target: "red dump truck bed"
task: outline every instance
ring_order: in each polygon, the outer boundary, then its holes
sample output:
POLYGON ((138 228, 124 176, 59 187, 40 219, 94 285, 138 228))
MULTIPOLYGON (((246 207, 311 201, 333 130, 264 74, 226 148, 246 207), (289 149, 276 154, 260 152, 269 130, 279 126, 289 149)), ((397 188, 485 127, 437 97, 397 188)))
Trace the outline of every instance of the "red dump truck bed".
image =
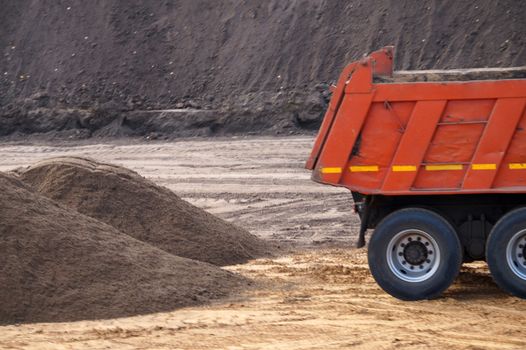
POLYGON ((314 170, 313 179, 319 182, 345 187, 364 194, 409 195, 418 194, 499 193, 526 192, 526 79, 510 79, 488 80, 497 77, 515 77, 525 73, 524 69, 497 70, 493 69, 417 72, 393 72, 393 47, 387 47, 345 67, 338 81, 307 165, 308 169, 314 170), (465 81, 449 81, 458 78, 465 81), (464 80, 479 78, 487 80, 464 80), (441 79, 446 81, 428 81, 441 79))
POLYGON ((322 183, 349 188, 352 193, 355 211, 360 215, 361 224, 357 244, 364 247, 367 229, 374 229, 368 248, 368 262, 373 277, 384 290, 400 299, 413 300, 437 297, 456 279, 463 261, 486 260, 494 280, 504 291, 526 299, 526 68, 434 71, 393 72, 393 47, 387 47, 346 66, 338 81, 306 167, 313 170, 313 179, 322 183))

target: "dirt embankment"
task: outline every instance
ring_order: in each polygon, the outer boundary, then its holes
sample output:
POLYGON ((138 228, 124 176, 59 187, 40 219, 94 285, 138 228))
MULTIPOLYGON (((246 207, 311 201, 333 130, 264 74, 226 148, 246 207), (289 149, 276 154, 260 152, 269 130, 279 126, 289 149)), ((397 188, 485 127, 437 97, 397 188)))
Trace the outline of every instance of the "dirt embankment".
POLYGON ((205 302, 211 299, 226 295, 232 291, 247 285, 248 281, 242 277, 205 263, 175 256, 131 237, 106 224, 64 207, 44 197, 32 192, 18 180, 0 173, 0 295, 0 323, 66 321, 85 319, 112 318, 147 313, 172 310, 178 307, 205 302))
POLYGON ((59 157, 40 162, 26 169, 19 169, 20 179, 31 186, 41 194, 81 213, 106 223, 135 238, 175 255, 219 265, 234 265, 264 255, 270 251, 270 246, 247 231, 188 203, 166 188, 159 186, 128 169, 83 158, 59 157))
POLYGON ((387 44, 397 45, 396 62, 399 69, 455 68, 523 65, 526 59, 524 18, 526 14, 526 2, 515 0, 469 2, 430 0, 416 2, 408 0, 300 1, 228 1, 188 0, 175 2, 113 1, 93 2, 75 1, 44 3, 35 0, 3 1, 0 22, 0 136, 13 138, 39 133, 52 137, 80 138, 114 136, 142 136, 152 138, 199 135, 220 135, 236 133, 293 133, 316 129, 328 98, 327 84, 336 79, 343 66, 350 60, 387 44), (183 110, 172 114, 142 113, 141 109, 174 109, 183 110))

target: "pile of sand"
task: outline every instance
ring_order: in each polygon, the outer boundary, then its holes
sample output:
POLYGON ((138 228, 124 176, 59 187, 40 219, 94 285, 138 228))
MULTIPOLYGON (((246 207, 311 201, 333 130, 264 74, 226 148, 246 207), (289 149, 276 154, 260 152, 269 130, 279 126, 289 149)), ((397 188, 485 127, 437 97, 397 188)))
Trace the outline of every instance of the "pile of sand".
POLYGON ((61 157, 47 160, 25 169, 18 169, 20 178, 41 194, 76 210, 81 213, 100 220, 137 239, 155 246, 169 253, 218 265, 228 265, 240 263, 264 254, 269 250, 267 244, 245 230, 218 218, 184 201, 171 191, 152 182, 127 169, 82 158, 61 157))
POLYGON ((34 192, 16 179, 0 172, 0 323, 51 321, 65 321, 82 319, 107 318, 169 310, 223 296, 247 283, 244 279, 210 264, 174 256, 120 232, 113 227, 64 207, 34 192))

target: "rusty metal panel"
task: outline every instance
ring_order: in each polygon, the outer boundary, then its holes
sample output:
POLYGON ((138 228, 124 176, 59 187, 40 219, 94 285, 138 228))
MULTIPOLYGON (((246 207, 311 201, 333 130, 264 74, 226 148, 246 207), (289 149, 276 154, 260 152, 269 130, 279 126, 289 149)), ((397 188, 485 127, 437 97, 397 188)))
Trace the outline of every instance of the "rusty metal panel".
POLYGON ((526 104, 526 98, 506 98, 497 100, 495 107, 490 117, 487 125, 479 143, 477 149, 468 169, 463 184, 463 189, 488 189, 493 187, 493 183, 512 137, 515 132, 518 123, 526 104))
POLYGON ((447 101, 439 100, 437 101, 421 101, 417 102, 405 131, 398 146, 397 150, 381 189, 382 192, 388 192, 406 190, 412 187, 418 173, 428 145, 434 133, 437 123, 441 116, 447 101))
POLYGON ((372 98, 372 94, 356 94, 351 96, 346 95, 339 109, 318 160, 316 167, 320 172, 321 179, 335 184, 339 184, 341 176, 346 170, 346 166, 353 147, 357 139, 368 111, 372 98), (332 171, 324 171, 325 167, 332 171), (340 171, 336 171, 339 167, 340 171))
POLYGON ((526 109, 525 109, 512 137, 510 139, 510 143, 504 157, 499 171, 495 179, 493 186, 495 188, 526 188, 526 109))
POLYGON ((367 188, 380 188, 387 172, 391 164, 392 159, 409 120, 411 114, 415 105, 413 102, 397 102, 395 103, 373 103, 370 108, 368 113, 358 141, 356 143, 349 161, 348 166, 349 171, 345 173, 341 183, 352 183, 354 187, 367 188))

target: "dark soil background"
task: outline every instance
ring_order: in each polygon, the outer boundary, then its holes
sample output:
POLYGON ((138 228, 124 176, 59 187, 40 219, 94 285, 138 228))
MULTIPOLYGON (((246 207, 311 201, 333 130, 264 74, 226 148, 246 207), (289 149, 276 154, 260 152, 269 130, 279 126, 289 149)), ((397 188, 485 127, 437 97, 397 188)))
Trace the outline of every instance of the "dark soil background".
POLYGON ((398 69, 412 69, 523 66, 526 62, 526 2, 520 0, 482 1, 431 0, 423 1, 401 0, 288 0, 224 0, 141 1, 135 0, 107 1, 72 1, 0 0, 0 138, 17 138, 36 133, 52 138, 75 138, 133 136, 151 138, 242 133, 294 133, 316 130, 328 98, 327 85, 337 77, 344 65, 363 54, 389 44, 396 45, 396 64, 398 69), (171 112, 144 112, 159 109, 178 109, 171 112))

